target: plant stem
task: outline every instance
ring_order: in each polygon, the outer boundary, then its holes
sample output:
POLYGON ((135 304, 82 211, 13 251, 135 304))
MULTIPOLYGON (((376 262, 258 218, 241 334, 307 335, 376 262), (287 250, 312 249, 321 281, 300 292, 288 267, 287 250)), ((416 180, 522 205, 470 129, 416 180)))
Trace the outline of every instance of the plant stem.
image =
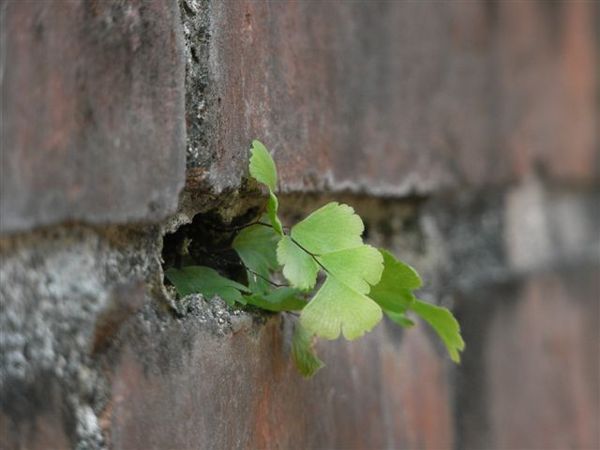
POLYGON ((261 222, 257 221, 242 225, 233 227, 227 227, 219 230, 222 231, 239 231, 254 225, 260 224, 261 225, 266 225, 261 222))
POLYGON ((276 283, 261 275, 251 269, 250 269, 242 263, 241 265, 249 272, 262 279, 270 284, 275 287, 289 287, 289 285, 276 283))
MULTIPOLYGON (((264 226, 275 229, 274 228, 272 224, 271 226, 271 224, 258 221, 259 222, 255 222, 255 224, 264 226)), ((290 228, 290 227, 282 225, 282 229, 285 230, 289 230, 290 228)))

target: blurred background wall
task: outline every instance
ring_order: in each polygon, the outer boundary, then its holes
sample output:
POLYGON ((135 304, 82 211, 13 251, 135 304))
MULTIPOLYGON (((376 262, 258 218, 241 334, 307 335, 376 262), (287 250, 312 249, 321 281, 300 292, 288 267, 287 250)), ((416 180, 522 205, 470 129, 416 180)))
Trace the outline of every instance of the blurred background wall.
MULTIPOLYGON (((1 161, 0 200, 0 448, 207 448, 378 448, 559 450, 600 448, 599 304, 600 276, 599 2, 593 1, 385 1, 263 2, 246 0, 14 1, 0 2, 1 161), (424 274, 423 298, 451 307, 461 322, 467 346, 461 366, 453 365, 424 325, 404 333, 385 322, 358 343, 325 343, 318 347, 328 365, 313 380, 302 380, 289 360, 290 317, 228 310, 220 300, 208 302, 196 295, 176 301, 163 286, 162 265, 171 241, 162 238, 205 214, 227 223, 264 201, 245 187, 249 142, 257 137, 271 149, 280 169, 284 213, 291 221, 332 198, 352 204, 366 221, 368 241, 389 247, 424 274)), ((204 238, 191 224, 184 230, 201 243, 204 238)))

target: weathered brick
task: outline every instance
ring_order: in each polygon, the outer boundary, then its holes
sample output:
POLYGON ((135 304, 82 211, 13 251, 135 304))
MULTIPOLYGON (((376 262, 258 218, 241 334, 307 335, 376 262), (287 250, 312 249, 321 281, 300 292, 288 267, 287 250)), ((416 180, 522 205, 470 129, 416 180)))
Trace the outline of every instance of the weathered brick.
POLYGON ((112 378, 112 399, 105 412, 104 424, 112 446, 131 449, 170 448, 417 448, 435 449, 452 448, 452 434, 446 369, 424 333, 414 332, 401 342, 383 326, 362 340, 348 344, 341 341, 320 346, 323 356, 330 365, 309 381, 301 378, 291 363, 286 335, 290 323, 274 317, 264 326, 247 328, 224 337, 212 335, 191 319, 182 325, 174 325, 146 339, 128 339, 112 378))
MULTIPOLYGON (((249 140, 257 136, 275 152, 285 190, 317 189, 326 185, 332 189, 402 194, 449 184, 472 174, 479 179, 495 166, 502 175, 501 162, 493 152, 494 141, 489 139, 491 100, 487 94, 492 70, 484 6, 471 2, 438 4, 411 2, 312 2, 308 3, 239 1, 235 2, 214 2, 211 9, 212 28, 211 41, 214 90, 221 100, 215 138, 217 157, 213 170, 218 174, 230 173, 233 159, 248 148, 249 140), (470 160, 471 173, 465 175, 463 167, 470 160)), ((238 159, 237 171, 245 171, 245 159, 238 159)))
POLYGON ((596 63, 597 47, 593 19, 598 3, 573 1, 550 5, 546 2, 451 3, 413 2, 235 2, 212 2, 210 10, 210 77, 209 90, 215 98, 216 119, 210 148, 213 152, 211 178, 216 185, 231 185, 245 170, 244 154, 252 138, 260 138, 275 152, 286 191, 326 188, 357 190, 371 193, 398 194, 472 184, 479 186, 508 182, 541 166, 555 180, 583 182, 596 179, 600 171, 596 130, 598 120, 596 63))
POLYGON ((174 0, 158 2, 10 1, 2 4, 2 87, 0 210, 0 228, 3 232, 27 229, 60 221, 118 222, 157 219, 174 210, 184 177, 185 128, 184 123, 184 66, 178 8, 174 0))
POLYGON ((498 56, 497 73, 500 98, 497 125, 500 131, 501 144, 508 152, 514 172, 520 177, 538 169, 554 181, 584 183, 598 179, 600 172, 600 143, 598 139, 598 124, 600 120, 597 97, 599 91, 598 56, 600 50, 597 20, 600 6, 598 2, 576 0, 559 2, 530 1, 524 2, 498 2, 497 47, 498 56))
POLYGON ((485 292, 485 301, 481 301, 482 292, 477 298, 462 304, 460 315, 468 347, 461 373, 460 393, 457 408, 459 424, 459 448, 474 449, 542 448, 561 450, 566 448, 581 449, 599 448, 600 399, 599 346, 600 288, 599 267, 535 275, 517 285, 488 287, 485 292))

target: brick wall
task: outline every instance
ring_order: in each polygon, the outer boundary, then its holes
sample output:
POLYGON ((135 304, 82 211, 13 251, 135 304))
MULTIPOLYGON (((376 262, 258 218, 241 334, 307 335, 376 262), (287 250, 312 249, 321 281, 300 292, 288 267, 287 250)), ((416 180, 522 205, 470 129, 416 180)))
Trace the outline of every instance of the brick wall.
POLYGON ((197 0, 74 2, 9 0, 0 3, 1 145, 0 216, 0 448, 228 449, 233 448, 381 448, 555 450, 600 448, 600 266, 599 5, 593 1, 466 2, 278 2, 197 0), (247 150, 253 137, 266 142, 280 167, 283 215, 291 221, 332 198, 352 204, 366 221, 369 242, 386 246, 419 269, 426 282, 421 296, 454 309, 462 325, 467 347, 461 366, 451 364, 437 341, 424 326, 404 333, 385 321, 362 341, 319 344, 328 366, 309 382, 299 377, 290 361, 290 332, 294 318, 233 310, 195 295, 176 301, 162 283, 163 238, 200 214, 218 215, 226 222, 264 201, 245 188, 247 150))

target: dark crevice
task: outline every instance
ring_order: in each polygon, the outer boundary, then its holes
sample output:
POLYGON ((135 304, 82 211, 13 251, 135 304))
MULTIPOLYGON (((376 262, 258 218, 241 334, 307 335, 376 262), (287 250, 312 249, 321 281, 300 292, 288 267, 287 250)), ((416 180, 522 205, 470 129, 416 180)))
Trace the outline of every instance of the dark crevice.
MULTIPOLYGON (((173 267, 178 268, 193 265, 200 265, 210 267, 218 271, 221 275, 243 283, 247 281, 244 267, 239 257, 232 247, 232 243, 241 226, 248 224, 255 220, 258 213, 258 208, 251 208, 242 215, 228 222, 224 221, 222 217, 215 211, 195 215, 192 222, 181 226, 173 232, 164 235, 162 252, 163 271, 173 267)), ((166 284, 169 284, 168 280, 164 280, 166 284)))

